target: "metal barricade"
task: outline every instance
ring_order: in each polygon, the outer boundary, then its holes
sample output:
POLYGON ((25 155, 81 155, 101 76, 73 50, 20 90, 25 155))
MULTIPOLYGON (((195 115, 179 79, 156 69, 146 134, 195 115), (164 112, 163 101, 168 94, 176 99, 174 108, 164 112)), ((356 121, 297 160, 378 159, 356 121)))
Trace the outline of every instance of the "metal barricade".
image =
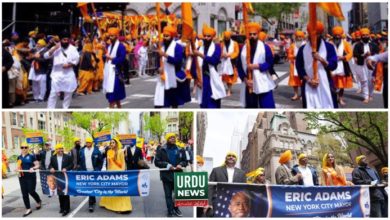
MULTIPOLYGON (((149 51, 148 54, 148 61, 146 67, 146 74, 152 76, 156 74, 157 74, 159 63, 159 56, 157 52, 153 51, 149 51)), ((127 61, 129 64, 129 73, 134 76, 139 76, 139 64, 137 55, 135 53, 131 53, 127 55, 127 61)))

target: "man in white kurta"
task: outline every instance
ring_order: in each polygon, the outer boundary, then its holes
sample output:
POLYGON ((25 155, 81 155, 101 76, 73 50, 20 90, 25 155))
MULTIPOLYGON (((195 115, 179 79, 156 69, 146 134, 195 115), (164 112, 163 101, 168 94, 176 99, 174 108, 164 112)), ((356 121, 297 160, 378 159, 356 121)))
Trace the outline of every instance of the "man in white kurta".
POLYGON ((61 42, 57 44, 44 54, 45 59, 53 58, 53 65, 51 75, 51 89, 48 101, 48 108, 53 110, 56 106, 57 100, 60 96, 60 92, 64 92, 63 108, 68 109, 70 105, 72 98, 72 93, 76 90, 77 86, 77 82, 73 67, 78 64, 79 60, 79 54, 75 46, 69 44, 69 36, 65 34, 61 37, 61 42))

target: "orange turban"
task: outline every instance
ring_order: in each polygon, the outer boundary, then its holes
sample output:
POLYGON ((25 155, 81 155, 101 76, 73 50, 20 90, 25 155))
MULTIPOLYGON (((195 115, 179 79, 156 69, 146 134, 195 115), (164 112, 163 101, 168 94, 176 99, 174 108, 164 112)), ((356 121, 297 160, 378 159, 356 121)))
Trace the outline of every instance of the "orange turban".
POLYGON ((113 27, 112 27, 108 29, 108 34, 111 35, 119 36, 119 32, 120 32, 119 28, 113 27))
POLYGON ((332 30, 333 35, 342 35, 344 32, 343 28, 340 26, 335 26, 332 30))
POLYGON ((355 40, 356 36, 355 37, 355 32, 351 33, 351 36, 352 40, 355 40))
POLYGON ((302 31, 296 31, 295 33, 295 37, 299 37, 304 38, 305 36, 304 32, 302 31))
POLYGON ((231 38, 231 34, 233 34, 229 31, 225 31, 224 33, 224 37, 227 38, 231 38))
POLYGON ((175 27, 170 25, 169 26, 165 26, 163 30, 163 34, 168 35, 172 36, 170 37, 175 37, 177 33, 177 31, 175 27))
MULTIPOLYGON (((317 20, 316 26, 316 28, 317 34, 319 34, 317 33, 322 34, 324 31, 324 26, 322 22, 318 21, 317 20)), ((312 31, 311 28, 310 22, 307 26, 307 30, 309 33, 312 31)))
POLYGON ((377 34, 376 37, 378 38, 382 38, 382 35, 381 34, 377 34))
POLYGON ((264 32, 260 32, 259 36, 259 40, 263 41, 264 42, 266 40, 267 36, 268 35, 264 32))
POLYGON ((198 39, 201 39, 199 40, 203 39, 203 34, 198 34, 198 39))
POLYGON ((93 48, 92 43, 86 43, 83 48, 83 52, 92 52, 93 50, 93 48))
POLYGON ((292 154, 291 150, 289 150, 285 151, 285 152, 281 154, 279 161, 279 163, 284 164, 291 160, 292 156, 292 154))
POLYGON ((360 29, 361 36, 362 35, 369 35, 370 34, 370 30, 367 28, 364 28, 360 29))
POLYGON ((215 29, 212 28, 205 24, 203 26, 202 33, 203 31, 203 36, 206 35, 211 35, 213 38, 216 34, 216 33, 215 29))
POLYGON ((255 22, 251 22, 247 24, 247 28, 249 32, 257 32, 257 33, 261 31, 261 28, 259 24, 255 22))
POLYGON ((361 37, 361 32, 360 31, 356 31, 355 34, 355 36, 356 38, 361 37))

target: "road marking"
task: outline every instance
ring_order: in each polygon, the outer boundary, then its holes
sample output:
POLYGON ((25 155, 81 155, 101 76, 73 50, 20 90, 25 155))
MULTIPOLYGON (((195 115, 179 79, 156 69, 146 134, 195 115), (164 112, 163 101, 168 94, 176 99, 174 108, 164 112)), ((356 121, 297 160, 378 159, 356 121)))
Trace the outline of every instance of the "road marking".
POLYGON ((157 78, 150 78, 152 79, 143 80, 146 82, 157 82, 157 78))
POLYGON ((122 105, 126 105, 130 103, 129 101, 125 101, 120 104, 122 105))
POLYGON ((132 97, 145 98, 153 98, 154 96, 155 95, 143 94, 135 94, 131 95, 132 97))
POLYGON ((80 205, 66 217, 71 218, 86 204, 89 198, 90 197, 86 197, 84 201, 80 203, 80 205))

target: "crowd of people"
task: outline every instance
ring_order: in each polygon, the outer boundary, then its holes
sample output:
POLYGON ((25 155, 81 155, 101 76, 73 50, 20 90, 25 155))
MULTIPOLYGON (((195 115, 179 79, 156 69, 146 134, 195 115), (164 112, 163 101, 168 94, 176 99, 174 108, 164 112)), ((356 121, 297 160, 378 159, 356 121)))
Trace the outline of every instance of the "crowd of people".
MULTIPOLYGON (((213 168, 209 176, 209 182, 224 183, 246 183, 268 185, 276 184, 281 185, 324 186, 341 186, 370 185, 370 217, 388 217, 388 195, 387 191, 388 183, 388 167, 384 166, 380 168, 380 175, 375 169, 368 166, 367 156, 361 154, 355 158, 356 165, 352 172, 352 180, 347 180, 343 167, 336 163, 335 154, 329 152, 324 154, 319 169, 309 164, 308 156, 304 153, 298 154, 297 158, 298 164, 292 164, 293 155, 291 150, 287 150, 280 155, 279 161, 280 165, 276 169, 274 174, 270 173, 262 167, 260 167, 248 173, 236 167, 238 157, 236 153, 229 151, 226 155, 224 165, 213 168), (273 174, 276 182, 272 182, 265 177, 271 177, 273 174)), ((213 208, 216 204, 216 195, 215 185, 209 185, 209 205, 205 207, 197 207, 197 217, 213 216, 213 208)), ((198 171, 204 171, 203 167, 205 163, 203 157, 196 155, 198 171)), ((244 216, 231 216, 234 217, 246 217, 244 216)), ((244 207, 241 204, 241 212, 244 207)))
MULTIPOLYGON (((222 99, 232 94, 232 86, 241 80, 240 102, 243 108, 275 108, 273 92, 277 87, 275 80, 273 41, 269 40, 267 33, 263 31, 258 23, 251 22, 245 26, 249 39, 240 46, 232 37, 237 32, 225 31, 222 38, 218 37, 214 28, 204 25, 201 34, 194 33, 190 41, 182 38, 180 27, 170 24, 164 27, 161 34, 162 38, 159 43, 157 30, 153 28, 148 32, 133 39, 131 35, 123 36, 117 27, 108 28, 106 32, 98 36, 88 33, 82 39, 65 31, 58 36, 30 31, 28 39, 22 40, 15 31, 10 38, 3 40, 3 94, 10 94, 3 99, 3 106, 10 107, 28 102, 28 92, 32 90, 34 102, 48 101, 48 108, 55 108, 57 99, 63 99, 63 108, 69 108, 73 95, 87 95, 101 90, 105 93, 110 107, 121 107, 121 102, 126 96, 125 85, 130 83, 130 72, 134 70, 142 77, 153 72, 160 74, 155 87, 154 104, 155 108, 170 107, 175 108, 191 101, 191 97, 195 97, 202 108, 220 108, 222 99)), ((325 35, 324 25, 318 21, 316 28, 318 47, 315 53, 311 54, 313 49, 310 44, 308 33, 313 31, 308 28, 307 32, 297 31, 291 37, 280 35, 278 40, 283 43, 290 64, 288 85, 293 88, 292 101, 302 100, 303 108, 335 108, 347 105, 344 95, 344 91, 353 87, 353 81, 357 86, 357 93, 361 94, 363 103, 372 102, 374 89, 380 91, 383 87, 384 105, 387 106, 387 53, 388 41, 387 32, 373 33, 367 28, 362 28, 348 35, 341 26, 335 26, 330 34, 325 35), (313 72, 313 60, 318 62, 317 74, 313 72)))
MULTIPOLYGON (((173 199, 174 181, 173 177, 175 172, 181 172, 192 165, 193 155, 192 143, 185 144, 177 139, 175 133, 168 133, 163 143, 151 141, 142 147, 138 147, 134 145, 129 145, 123 146, 119 138, 114 138, 107 144, 96 145, 91 137, 87 137, 83 147, 79 138, 75 138, 73 147, 70 151, 65 153, 64 145, 61 143, 56 144, 53 150, 50 142, 46 142, 43 149, 36 153, 30 151, 30 146, 25 142, 20 145, 21 153, 17 159, 17 169, 20 186, 26 211, 23 215, 24 218, 32 213, 29 196, 31 195, 36 202, 36 209, 39 210, 42 206, 42 200, 36 191, 37 175, 37 170, 47 171, 53 174, 56 172, 77 171, 121 171, 130 170, 149 169, 148 161, 161 169, 160 175, 164 190, 167 208, 169 217, 182 216, 180 209, 174 206, 173 199)), ((118 213, 125 214, 131 213, 133 209, 130 196, 115 196, 113 197, 103 197, 100 199, 99 206, 118 213)), ((49 193, 49 197, 58 195, 60 207, 60 215, 67 216, 70 212, 70 196, 61 191, 54 191, 49 193)), ((97 201, 95 196, 90 196, 88 208, 89 212, 94 212, 97 201)), ((48 175, 48 183, 49 189, 55 180, 50 180, 48 175)))

